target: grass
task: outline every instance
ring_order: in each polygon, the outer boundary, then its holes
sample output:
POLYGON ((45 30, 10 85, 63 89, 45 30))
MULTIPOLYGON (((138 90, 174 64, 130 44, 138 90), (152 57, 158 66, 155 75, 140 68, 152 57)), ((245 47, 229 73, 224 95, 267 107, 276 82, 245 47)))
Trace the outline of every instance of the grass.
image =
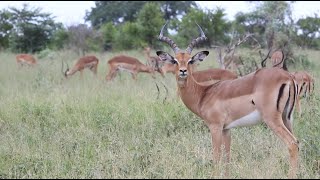
MULTIPOLYGON (((188 178, 222 178, 225 167, 221 165, 213 164, 211 150, 211 139, 209 131, 201 119, 188 110, 176 95, 176 83, 173 75, 168 73, 163 80, 158 73, 155 81, 147 74, 139 73, 137 82, 133 82, 129 74, 123 73, 112 82, 106 83, 104 79, 108 71, 106 61, 113 56, 121 53, 136 57, 145 63, 145 59, 141 51, 96 54, 100 60, 97 79, 90 71, 85 71, 82 81, 78 73, 66 80, 62 77, 61 68, 62 58, 71 66, 79 56, 67 51, 55 52, 51 58, 42 57, 39 61, 39 66, 35 68, 26 68, 18 69, 15 63, 14 54, 3 51, 0 55, 0 178, 188 178), (157 100, 157 91, 154 81, 158 83, 163 82, 169 89, 168 97, 164 104, 162 101, 165 96, 165 89, 160 85, 160 96, 157 100)), ((288 150, 280 140, 268 129, 262 125, 246 128, 239 128, 232 130, 232 139, 230 173, 230 178, 287 178, 288 164, 288 150)), ((319 63, 316 58, 320 55, 319 51, 305 51, 314 65, 310 71, 316 77, 315 94, 309 103, 302 99, 302 118, 298 117, 296 112, 294 120, 294 132, 300 143, 300 151, 299 156, 300 168, 298 174, 298 178, 320 178, 320 115, 318 110, 320 106, 318 86, 319 82, 319 63)), ((217 67, 214 50, 210 50, 209 60, 203 62, 199 68, 217 67)))

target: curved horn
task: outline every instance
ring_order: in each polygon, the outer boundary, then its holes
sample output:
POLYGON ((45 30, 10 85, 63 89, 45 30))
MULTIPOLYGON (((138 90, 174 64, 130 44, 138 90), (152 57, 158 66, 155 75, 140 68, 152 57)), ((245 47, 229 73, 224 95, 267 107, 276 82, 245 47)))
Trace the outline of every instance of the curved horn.
MULTIPOLYGON (((266 67, 266 62, 265 62, 269 56, 269 55, 271 51, 271 47, 265 59, 261 61, 261 67, 266 67)), ((262 60, 262 55, 260 49, 259 52, 259 53, 262 60)))
POLYGON ((206 40, 207 38, 204 33, 201 27, 196 23, 200 31, 201 35, 201 36, 197 38, 192 40, 192 41, 188 46, 186 50, 187 53, 191 54, 192 51, 195 45, 202 41, 206 40))
MULTIPOLYGON (((281 52, 283 56, 281 61, 278 63, 272 66, 275 67, 279 65, 283 62, 284 62, 285 58, 285 55, 282 49, 281 48, 281 52)), ((284 70, 288 70, 287 69, 285 66, 284 68, 285 64, 283 67, 284 70)))
POLYGON ((163 30, 166 25, 168 22, 168 20, 162 28, 160 32, 160 34, 158 38, 159 40, 164 42, 168 43, 173 50, 175 54, 180 50, 174 41, 167 37, 163 36, 163 30))

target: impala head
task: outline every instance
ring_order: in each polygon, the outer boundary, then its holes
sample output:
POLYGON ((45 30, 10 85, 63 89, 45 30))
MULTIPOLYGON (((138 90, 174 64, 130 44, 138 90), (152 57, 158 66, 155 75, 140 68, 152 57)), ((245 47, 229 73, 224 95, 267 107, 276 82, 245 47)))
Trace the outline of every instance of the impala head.
POLYGON ((192 73, 192 66, 189 66, 199 61, 203 61, 204 59, 209 53, 208 51, 201 51, 197 53, 193 56, 191 56, 191 53, 195 45, 202 41, 206 40, 207 39, 204 33, 199 25, 197 24, 201 34, 201 36, 195 39, 193 39, 191 43, 190 43, 185 51, 181 51, 174 41, 167 37, 163 36, 163 30, 167 23, 162 27, 158 39, 161 41, 168 43, 173 50, 175 54, 176 55, 172 56, 168 53, 162 51, 158 51, 156 52, 160 59, 165 62, 168 63, 174 64, 176 68, 176 77, 179 83, 184 83, 188 76, 188 75, 192 73))
POLYGON ((66 78, 67 78, 69 70, 69 67, 67 63, 66 62, 67 67, 66 71, 63 71, 64 62, 62 59, 62 69, 61 70, 63 74, 65 77, 66 78))

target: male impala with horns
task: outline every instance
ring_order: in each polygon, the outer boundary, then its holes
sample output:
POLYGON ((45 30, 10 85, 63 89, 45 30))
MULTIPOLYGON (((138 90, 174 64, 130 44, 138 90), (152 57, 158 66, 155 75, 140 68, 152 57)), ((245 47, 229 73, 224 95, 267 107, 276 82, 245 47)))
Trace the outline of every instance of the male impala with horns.
POLYGON ((215 83, 206 85, 197 83, 193 76, 193 70, 190 65, 204 60, 208 55, 209 51, 198 51, 195 55, 191 55, 194 46, 207 39, 199 24, 198 26, 202 36, 192 40, 185 51, 181 50, 174 41, 167 37, 163 36, 163 30, 166 24, 162 28, 158 39, 170 45, 174 52, 174 56, 162 51, 156 51, 161 60, 167 63, 176 64, 175 75, 181 98, 187 108, 204 120, 210 131, 212 138, 214 160, 220 161, 222 148, 224 145, 228 162, 230 159, 231 129, 237 127, 254 125, 263 122, 279 137, 289 150, 289 178, 296 178, 298 163, 298 152, 299 150, 298 141, 293 134, 292 123, 293 119, 292 117, 297 94, 296 83, 289 73, 279 68, 263 68, 237 79, 219 81, 215 83))

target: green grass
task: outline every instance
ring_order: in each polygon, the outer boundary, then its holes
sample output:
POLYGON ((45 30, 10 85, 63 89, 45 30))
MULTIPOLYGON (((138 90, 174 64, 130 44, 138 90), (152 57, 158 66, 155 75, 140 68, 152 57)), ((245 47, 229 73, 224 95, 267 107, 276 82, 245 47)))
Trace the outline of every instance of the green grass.
MULTIPOLYGON (((176 96, 176 88, 175 77, 168 73, 164 79, 157 73, 156 80, 152 79, 150 75, 142 73, 138 75, 138 82, 133 82, 129 74, 123 73, 112 82, 106 83, 104 79, 108 71, 107 66, 107 60, 113 56, 121 53, 136 57, 145 62, 142 52, 134 51, 113 53, 95 54, 100 60, 97 79, 87 69, 81 81, 79 72, 65 81, 61 72, 61 60, 63 59, 71 66, 79 56, 67 51, 55 52, 51 58, 42 57, 39 61, 39 66, 35 68, 26 68, 18 69, 15 63, 14 54, 4 52, 0 54, 0 178, 188 178, 222 178, 224 169, 222 165, 213 164, 211 150, 211 139, 209 131, 201 119, 188 110, 182 102, 176 96), (168 97, 164 104, 165 90, 160 82, 165 83, 169 90, 168 97), (160 88, 160 96, 157 100, 156 81, 160 88)), ((232 130, 232 139, 230 173, 230 178, 287 178, 288 166, 288 151, 284 144, 268 129, 262 125, 249 128, 238 128, 232 130)), ((294 132, 300 143, 299 159, 300 165, 298 178, 320 178, 320 171, 319 167, 320 159, 320 114, 318 110, 320 106, 320 96, 318 88, 320 74, 318 59, 320 52, 316 51, 306 51, 314 65, 311 70, 316 79, 315 88, 315 94, 310 102, 302 101, 302 118, 298 117, 296 112, 294 119, 294 132)), ((210 50, 209 60, 203 62, 198 69, 217 67, 214 50, 210 50)))

